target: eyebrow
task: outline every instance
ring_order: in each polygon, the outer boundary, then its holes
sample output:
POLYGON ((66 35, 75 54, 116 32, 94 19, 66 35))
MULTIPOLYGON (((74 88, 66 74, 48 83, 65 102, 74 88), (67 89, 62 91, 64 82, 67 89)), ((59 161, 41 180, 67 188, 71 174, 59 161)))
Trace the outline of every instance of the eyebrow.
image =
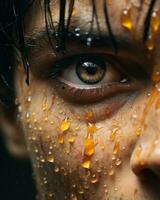
MULTIPOLYGON (((95 48, 103 48, 110 49, 115 55, 115 49, 114 49, 112 41, 111 41, 109 33, 107 32, 104 34, 98 35, 100 34, 87 32, 81 29, 81 31, 80 36, 76 36, 76 34, 74 31, 76 27, 72 27, 72 30, 67 33, 65 37, 66 37, 66 43, 68 43, 71 41, 76 44, 83 45, 87 46, 86 47, 95 48), (87 45, 87 40, 88 38, 92 45, 88 46, 87 45)), ((25 36, 26 41, 26 45, 28 49, 33 48, 39 47, 45 45, 49 45, 50 43, 48 36, 48 34, 50 38, 52 37, 54 42, 56 33, 51 29, 46 30, 46 27, 43 27, 42 29, 28 36, 25 36)), ((130 38, 126 37, 123 35, 117 35, 116 38, 117 45, 118 49, 126 51, 129 51, 127 50, 134 52, 138 50, 139 48, 139 44, 137 44, 130 38)))

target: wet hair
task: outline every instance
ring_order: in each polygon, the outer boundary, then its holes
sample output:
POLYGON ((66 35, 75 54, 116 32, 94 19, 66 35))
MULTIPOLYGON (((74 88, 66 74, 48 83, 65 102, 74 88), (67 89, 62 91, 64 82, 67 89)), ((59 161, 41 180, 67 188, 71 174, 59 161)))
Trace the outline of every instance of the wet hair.
MULTIPOLYGON (((29 65, 28 54, 25 40, 24 35, 24 21, 25 15, 37 0, 7 0, 3 1, 0 1, 0 102, 5 103, 13 102, 14 98, 14 69, 16 65, 17 52, 19 52, 21 56, 25 70, 26 74, 26 81, 29 85, 29 65)), ((49 41, 53 51, 65 51, 65 43, 71 20, 74 7, 75 0, 69 0, 68 18, 66 23, 65 20, 65 14, 66 0, 59 0, 60 7, 59 12, 59 19, 58 28, 55 28, 52 17, 50 7, 50 0, 41 0, 44 4, 45 21, 46 29, 48 36, 49 41), (52 29, 53 34, 49 33, 52 29)), ((115 36, 109 19, 107 1, 103 0, 103 8, 105 19, 109 34, 113 47, 115 54, 118 52, 118 48, 115 36)), ((145 20, 144 26, 143 41, 145 42, 148 36, 150 24, 150 17, 155 4, 156 0, 151 0, 151 1, 145 20)), ((90 32, 92 32, 93 25, 96 21, 97 28, 100 33, 98 18, 96 8, 95 0, 91 0, 93 10, 92 14, 91 27, 90 32)), ((141 0, 141 5, 145 1, 141 0)))

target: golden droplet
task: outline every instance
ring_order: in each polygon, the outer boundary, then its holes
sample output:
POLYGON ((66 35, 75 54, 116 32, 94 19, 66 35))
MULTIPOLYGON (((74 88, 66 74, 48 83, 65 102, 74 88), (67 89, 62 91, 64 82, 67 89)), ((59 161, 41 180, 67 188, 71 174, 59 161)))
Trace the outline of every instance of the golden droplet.
POLYGON ((139 147, 137 147, 133 155, 134 156, 134 160, 137 162, 141 161, 140 160, 140 156, 142 151, 142 149, 140 145, 139 147))
POLYGON ((55 195, 51 192, 48 192, 48 197, 51 198, 55 195))
POLYGON ((50 163, 54 163, 55 159, 54 161, 54 156, 51 154, 47 156, 47 161, 50 163))
POLYGON ((92 111, 87 111, 85 114, 85 118, 88 120, 93 118, 94 115, 92 111))
POLYGON ((115 174, 114 169, 110 169, 108 173, 109 176, 113 176, 115 174))
POLYGON ((121 23, 122 27, 123 27, 128 30, 132 30, 133 28, 133 26, 131 18, 131 10, 129 9, 124 9, 122 10, 121 19, 121 23))
POLYGON ((78 192, 80 194, 84 194, 84 191, 82 187, 80 185, 78 192))
POLYGON ((150 36, 149 34, 147 41, 146 42, 146 46, 149 51, 153 51, 154 49, 154 39, 151 34, 150 36))
POLYGON ((92 134, 96 132, 97 130, 97 128, 95 124, 88 123, 87 128, 87 132, 90 134, 92 134))
POLYGON ((154 83, 160 82, 160 72, 159 71, 155 71, 154 73, 153 71, 152 79, 154 83))
POLYGON ((65 132, 69 130, 70 126, 70 120, 68 118, 64 118, 66 119, 62 121, 60 125, 60 130, 63 132, 65 132))
POLYGON ((115 140, 116 134, 119 129, 118 127, 113 127, 109 136, 109 140, 112 142, 115 140))
POLYGON ((78 125, 77 125, 74 130, 77 131, 81 130, 80 129, 80 126, 78 125))
POLYGON ((63 135, 59 135, 58 138, 59 145, 60 144, 64 144, 64 136, 63 135))
POLYGON ((141 135, 141 130, 142 132, 141 127, 139 127, 136 131, 136 135, 139 136, 141 135))
POLYGON ((84 159, 82 165, 82 167, 86 169, 90 169, 91 165, 91 163, 90 159, 84 159))
POLYGON ((93 174, 90 181, 91 181, 92 184, 94 184, 98 182, 99 181, 98 177, 94 174, 93 174))
POLYGON ((40 156, 40 160, 43 164, 45 161, 45 160, 43 156, 40 156))
POLYGON ((115 162, 116 167, 117 166, 120 166, 122 162, 118 157, 115 162))
POLYGON ((84 154, 87 156, 92 156, 94 153, 94 143, 93 139, 85 139, 84 144, 85 149, 84 150, 84 154))
POLYGON ((68 139, 69 144, 70 143, 74 143, 75 141, 75 137, 71 137, 69 138, 68 139))
POLYGON ((113 154, 117 154, 120 150, 120 143, 118 142, 116 142, 113 148, 113 154))
POLYGON ((158 11, 153 11, 151 17, 151 22, 150 20, 152 30, 155 32, 157 32, 159 30, 160 24, 160 12, 158 11))

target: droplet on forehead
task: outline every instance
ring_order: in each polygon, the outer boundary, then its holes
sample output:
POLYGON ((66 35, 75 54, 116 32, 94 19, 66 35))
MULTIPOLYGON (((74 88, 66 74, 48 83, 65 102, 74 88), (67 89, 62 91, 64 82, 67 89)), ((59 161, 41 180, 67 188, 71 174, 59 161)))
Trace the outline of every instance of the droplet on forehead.
POLYGON ((132 30, 133 29, 133 25, 131 17, 131 10, 129 9, 123 9, 121 15, 121 23, 122 27, 123 27, 128 30, 132 30))
POLYGON ((150 34, 148 37, 148 38, 146 42, 146 46, 149 51, 153 51, 154 49, 154 40, 153 35, 150 34))
POLYGON ((159 29, 160 25, 160 11, 153 11, 151 17, 151 23, 150 21, 151 25, 152 31, 156 33, 159 29))
POLYGON ((70 126, 70 120, 67 118, 66 118, 61 122, 60 126, 60 130, 63 132, 65 132, 69 130, 70 126))
POLYGON ((86 169, 90 169, 91 165, 91 163, 90 159, 86 158, 88 159, 84 159, 82 165, 82 167, 86 169))

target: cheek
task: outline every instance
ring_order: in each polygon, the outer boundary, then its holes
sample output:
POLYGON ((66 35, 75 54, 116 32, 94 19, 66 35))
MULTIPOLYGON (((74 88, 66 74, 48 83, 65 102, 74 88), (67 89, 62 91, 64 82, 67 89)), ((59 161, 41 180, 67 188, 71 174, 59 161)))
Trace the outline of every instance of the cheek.
MULTIPOLYGON (((83 192, 82 188, 92 187, 99 182, 105 183, 106 178, 111 181, 113 176, 118 176, 118 171, 122 170, 124 166, 128 165, 131 152, 138 137, 137 131, 139 127, 141 117, 138 113, 143 113, 142 103, 145 99, 141 98, 137 99, 136 106, 126 105, 123 112, 121 111, 113 118, 96 123, 89 123, 87 119, 83 120, 77 116, 77 112, 72 112, 75 110, 72 106, 65 102, 56 94, 55 90, 43 82, 33 81, 29 87, 20 83, 18 89, 19 92, 18 99, 20 103, 19 110, 19 118, 22 122, 31 157, 32 158, 34 167, 39 175, 40 179, 39 182, 45 184, 50 178, 53 185, 56 179, 62 184, 67 184, 68 190, 72 191, 78 182, 78 192, 83 192)), ((104 186, 103 190, 107 190, 104 186)))

